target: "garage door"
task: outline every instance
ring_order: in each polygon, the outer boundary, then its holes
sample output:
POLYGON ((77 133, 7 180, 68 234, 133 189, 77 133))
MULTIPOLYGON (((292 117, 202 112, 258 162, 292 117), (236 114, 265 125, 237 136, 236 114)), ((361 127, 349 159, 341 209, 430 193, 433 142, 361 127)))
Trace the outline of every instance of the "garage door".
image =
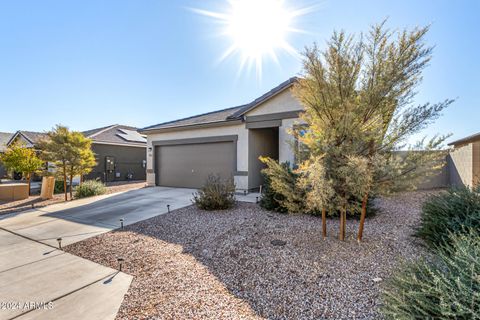
POLYGON ((209 174, 219 174, 224 178, 232 177, 235 169, 235 145, 232 141, 223 142, 188 144, 157 146, 155 152, 157 178, 157 185, 163 186, 197 188, 201 187, 205 182, 209 174))

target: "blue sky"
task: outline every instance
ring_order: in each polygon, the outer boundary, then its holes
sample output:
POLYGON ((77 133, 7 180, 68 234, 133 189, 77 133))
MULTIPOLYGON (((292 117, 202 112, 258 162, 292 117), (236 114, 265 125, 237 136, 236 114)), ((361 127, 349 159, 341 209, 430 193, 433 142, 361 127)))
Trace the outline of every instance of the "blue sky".
MULTIPOLYGON (((0 0, 0 131, 12 132, 20 129, 44 131, 59 123, 77 130, 84 130, 117 123, 142 127, 178 118, 246 103, 299 72, 301 67, 299 60, 287 54, 279 54, 279 65, 269 60, 264 64, 262 79, 258 80, 254 72, 244 72, 238 77, 239 60, 234 58, 218 63, 219 58, 229 44, 228 39, 216 36, 219 27, 207 17, 196 14, 187 8, 199 8, 218 11, 226 7, 226 1, 210 1, 114 0, 50 1, 0 0)), ((389 18, 388 24, 392 29, 432 24, 427 40, 435 48, 433 60, 424 74, 424 81, 419 90, 418 103, 439 101, 448 98, 459 98, 441 118, 423 133, 430 135, 437 132, 454 134, 450 140, 480 131, 480 38, 478 34, 480 27, 480 1, 411 0, 393 1, 300 1, 286 0, 287 5, 319 5, 316 11, 299 19, 295 25, 310 32, 306 34, 291 34, 287 40, 299 51, 316 40, 322 48, 334 29, 355 32, 365 31, 370 24, 389 18)))

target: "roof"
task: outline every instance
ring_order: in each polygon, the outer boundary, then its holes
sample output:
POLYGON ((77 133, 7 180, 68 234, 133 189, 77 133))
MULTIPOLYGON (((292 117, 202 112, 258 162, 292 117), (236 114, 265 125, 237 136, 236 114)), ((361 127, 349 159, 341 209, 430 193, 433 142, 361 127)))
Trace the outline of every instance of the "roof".
POLYGON ((7 142, 7 146, 8 145, 13 141, 15 140, 18 135, 22 135, 27 141, 33 145, 34 144, 38 143, 42 138, 46 136, 46 133, 39 132, 29 131, 20 130, 10 136, 10 138, 7 142))
POLYGON ((84 131, 83 134, 88 138, 92 139, 93 143, 104 144, 114 144, 136 146, 146 146, 146 138, 138 132, 138 128, 122 125, 115 124, 110 126, 84 131))
POLYGON ((285 81, 260 97, 247 104, 243 105, 210 112, 176 120, 162 123, 146 127, 139 130, 141 132, 161 129, 186 127, 196 125, 217 123, 220 124, 225 124, 231 121, 237 121, 242 119, 244 114, 250 111, 277 94, 290 87, 297 81, 298 77, 293 77, 285 81))
MULTIPOLYGON (((92 139, 93 143, 104 144, 139 146, 146 146, 146 138, 138 132, 138 128, 116 124, 108 126, 89 130, 82 132, 88 138, 92 139)), ((18 131, 14 134, 9 134, 6 144, 10 144, 18 135, 22 135, 27 141, 33 145, 39 142, 39 140, 47 135, 47 133, 29 131, 25 131, 18 131)), ((0 133, 0 145, 2 140, 2 133, 0 133)))
POLYGON ((6 148, 6 146, 9 141, 13 135, 13 133, 0 132, 0 152, 3 152, 6 148))
POLYGON ((476 134, 471 135, 458 140, 454 141, 450 143, 447 144, 449 145, 456 145, 469 142, 475 141, 480 139, 480 133, 476 133, 476 134))

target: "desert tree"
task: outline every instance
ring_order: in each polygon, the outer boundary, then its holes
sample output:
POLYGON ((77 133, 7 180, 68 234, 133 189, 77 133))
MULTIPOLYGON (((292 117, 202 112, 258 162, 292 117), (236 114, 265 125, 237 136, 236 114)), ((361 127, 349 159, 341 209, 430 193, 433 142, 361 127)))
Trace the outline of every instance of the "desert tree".
POLYGON ((32 176, 35 172, 39 172, 45 164, 37 155, 37 151, 32 148, 27 148, 26 146, 16 143, 8 148, 3 154, 0 154, 0 160, 5 166, 7 170, 11 170, 17 172, 21 172, 25 178, 28 184, 29 196, 30 194, 31 180, 32 176))
POLYGON ((89 169, 95 165, 94 156, 91 150, 91 140, 85 138, 81 132, 70 131, 66 126, 58 125, 47 133, 46 137, 39 142, 38 146, 41 151, 42 158, 48 162, 53 167, 55 174, 63 180, 65 201, 68 201, 68 196, 67 181, 70 180, 70 198, 72 198, 72 185, 74 176, 85 174, 89 169))
POLYGON ((442 165, 441 158, 445 155, 439 151, 446 136, 436 136, 428 141, 422 140, 402 154, 399 150, 404 149, 408 139, 423 129, 440 115, 443 109, 451 104, 453 100, 446 100, 440 103, 415 105, 414 100, 424 70, 431 58, 432 48, 426 45, 424 39, 429 27, 398 31, 389 31, 383 23, 372 26, 366 37, 357 37, 340 32, 334 33, 325 51, 321 52, 316 45, 306 49, 304 56, 304 73, 295 86, 293 92, 305 107, 302 118, 310 129, 300 140, 310 150, 311 156, 323 159, 326 175, 334 179, 335 191, 333 202, 341 213, 341 232, 344 221, 343 214, 350 198, 361 199, 361 218, 357 240, 362 239, 366 208, 369 192, 382 193, 414 187, 419 180, 431 174, 442 165))
POLYGON ((453 100, 447 100, 434 104, 426 103, 415 106, 414 99, 424 70, 431 58, 432 48, 424 44, 428 27, 399 31, 388 31, 384 22, 372 27, 366 36, 348 35, 344 32, 334 32, 324 51, 315 44, 304 51, 303 73, 294 86, 293 93, 305 108, 300 118, 308 130, 296 137, 308 152, 307 160, 299 164, 297 171, 301 176, 299 185, 306 194, 305 199, 325 216, 325 211, 340 212, 340 227, 339 238, 343 240, 345 235, 346 212, 361 209, 361 218, 357 240, 362 239, 367 203, 370 194, 387 193, 402 189, 414 188, 417 183, 443 165, 444 153, 438 152, 447 136, 436 136, 428 141, 424 139, 403 151, 409 139, 435 120, 453 100))
POLYGON ((68 161, 67 170, 67 175, 69 176, 70 184, 69 193, 70 191, 70 198, 74 197, 73 196, 72 183, 74 176, 80 176, 80 183, 84 182, 83 181, 83 176, 89 173, 96 164, 95 156, 91 148, 92 140, 86 137, 80 132, 72 131, 74 132, 70 132, 70 157, 68 161))

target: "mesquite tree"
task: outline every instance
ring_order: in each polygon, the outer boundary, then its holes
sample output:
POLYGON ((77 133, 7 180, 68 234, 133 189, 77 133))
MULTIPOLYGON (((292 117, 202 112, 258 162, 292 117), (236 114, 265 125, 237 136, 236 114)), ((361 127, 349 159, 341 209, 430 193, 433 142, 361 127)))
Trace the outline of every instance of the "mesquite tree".
POLYGON ((415 105, 413 103, 423 70, 431 59, 432 48, 423 43, 429 27, 393 32, 385 28, 385 22, 371 27, 367 37, 358 37, 335 31, 323 52, 315 44, 304 52, 303 74, 293 88, 293 93, 305 108, 301 118, 308 129, 297 138, 308 152, 308 158, 300 164, 297 171, 300 176, 298 186, 304 190, 308 205, 321 212, 325 223, 325 211, 340 212, 340 239, 345 239, 346 211, 361 208, 361 220, 357 239, 361 241, 369 193, 385 193, 413 187, 421 180, 443 165, 441 159, 445 155, 438 151, 447 136, 436 136, 427 142, 423 140, 410 147, 407 152, 402 152, 408 139, 436 119, 444 108, 451 104, 453 100, 446 100, 440 103, 415 105))

